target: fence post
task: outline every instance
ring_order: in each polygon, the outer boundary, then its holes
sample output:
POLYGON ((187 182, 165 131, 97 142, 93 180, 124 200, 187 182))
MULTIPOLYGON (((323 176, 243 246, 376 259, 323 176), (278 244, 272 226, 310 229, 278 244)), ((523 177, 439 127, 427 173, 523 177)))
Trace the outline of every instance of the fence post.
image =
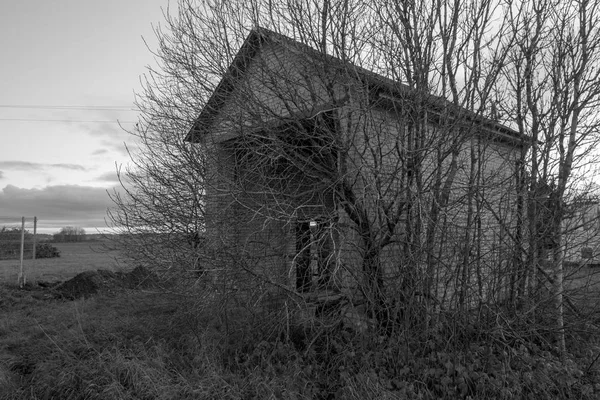
POLYGON ((37 216, 34 216, 33 238, 32 259, 33 260, 37 259, 36 258, 36 240, 37 222, 37 216))
POLYGON ((23 269, 24 248, 24 244, 25 234, 24 236, 25 228, 25 218, 23 215, 22 219, 21 230, 20 252, 20 268, 18 276, 18 284, 20 288, 23 288, 25 283, 25 279, 23 269))

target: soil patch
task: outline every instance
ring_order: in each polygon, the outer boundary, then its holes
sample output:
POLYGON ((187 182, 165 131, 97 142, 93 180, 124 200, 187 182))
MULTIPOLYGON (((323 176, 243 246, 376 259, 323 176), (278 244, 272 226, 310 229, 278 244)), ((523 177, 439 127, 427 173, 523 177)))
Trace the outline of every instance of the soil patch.
POLYGON ((87 298, 100 292, 112 292, 119 289, 133 289, 155 287, 158 282, 157 276, 146 268, 139 266, 128 272, 114 272, 109 270, 101 269, 94 271, 86 271, 79 274, 72 278, 53 287, 52 290, 58 298, 73 300, 80 298, 87 298))

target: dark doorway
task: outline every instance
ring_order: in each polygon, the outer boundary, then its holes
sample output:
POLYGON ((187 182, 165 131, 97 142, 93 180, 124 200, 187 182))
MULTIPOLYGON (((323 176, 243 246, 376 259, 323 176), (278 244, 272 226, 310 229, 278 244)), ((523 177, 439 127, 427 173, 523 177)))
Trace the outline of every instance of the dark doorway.
POLYGON ((311 259, 311 242, 310 221, 303 221, 301 222, 297 222, 296 227, 296 290, 300 292, 305 292, 310 291, 312 282, 311 259))
POLYGON ((309 221, 299 221, 296 225, 296 289, 300 292, 306 292, 312 290, 313 286, 313 278, 317 277, 316 282, 317 288, 322 289, 328 287, 331 282, 331 269, 333 250, 333 242, 328 228, 329 224, 323 220, 320 221, 313 220, 309 221))

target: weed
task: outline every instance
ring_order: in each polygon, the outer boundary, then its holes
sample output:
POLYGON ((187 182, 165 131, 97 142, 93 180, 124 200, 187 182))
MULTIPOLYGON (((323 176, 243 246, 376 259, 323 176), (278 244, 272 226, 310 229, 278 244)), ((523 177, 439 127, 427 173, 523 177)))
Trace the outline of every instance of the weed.
POLYGON ((430 328, 427 334, 397 325, 393 335, 365 335, 333 320, 305 325, 290 312, 252 310, 241 302, 221 303, 219 298, 207 293, 190 293, 186 296, 173 292, 121 290, 110 295, 98 294, 87 299, 67 301, 37 299, 14 287, 3 286, 0 336, 0 399, 54 398, 69 399, 137 399, 198 398, 231 399, 247 398, 266 399, 461 399, 566 398, 592 399, 598 396, 600 346, 593 347, 594 327, 588 327, 587 340, 578 345, 573 340, 571 358, 562 361, 555 355, 550 342, 527 340, 525 326, 514 320, 501 330, 499 325, 469 325, 451 324, 452 318, 441 318, 439 326, 430 328))

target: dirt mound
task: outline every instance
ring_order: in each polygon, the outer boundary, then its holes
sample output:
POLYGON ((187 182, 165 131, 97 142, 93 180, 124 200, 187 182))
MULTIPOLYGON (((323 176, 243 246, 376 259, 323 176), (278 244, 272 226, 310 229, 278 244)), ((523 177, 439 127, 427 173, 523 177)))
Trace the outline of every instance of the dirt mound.
POLYGON ((116 275, 114 272, 107 270, 100 269, 96 271, 85 271, 66 281, 54 288, 55 293, 60 297, 68 299, 86 298, 97 293, 101 288, 106 289, 115 288, 117 281, 116 275))
POLYGON ((119 289, 131 289, 144 288, 156 286, 158 279, 156 275, 147 269, 140 266, 127 273, 121 272, 117 272, 101 269, 94 271, 85 271, 66 281, 53 288, 53 290, 57 297, 73 300, 83 297, 87 298, 99 292, 109 292, 119 289))

